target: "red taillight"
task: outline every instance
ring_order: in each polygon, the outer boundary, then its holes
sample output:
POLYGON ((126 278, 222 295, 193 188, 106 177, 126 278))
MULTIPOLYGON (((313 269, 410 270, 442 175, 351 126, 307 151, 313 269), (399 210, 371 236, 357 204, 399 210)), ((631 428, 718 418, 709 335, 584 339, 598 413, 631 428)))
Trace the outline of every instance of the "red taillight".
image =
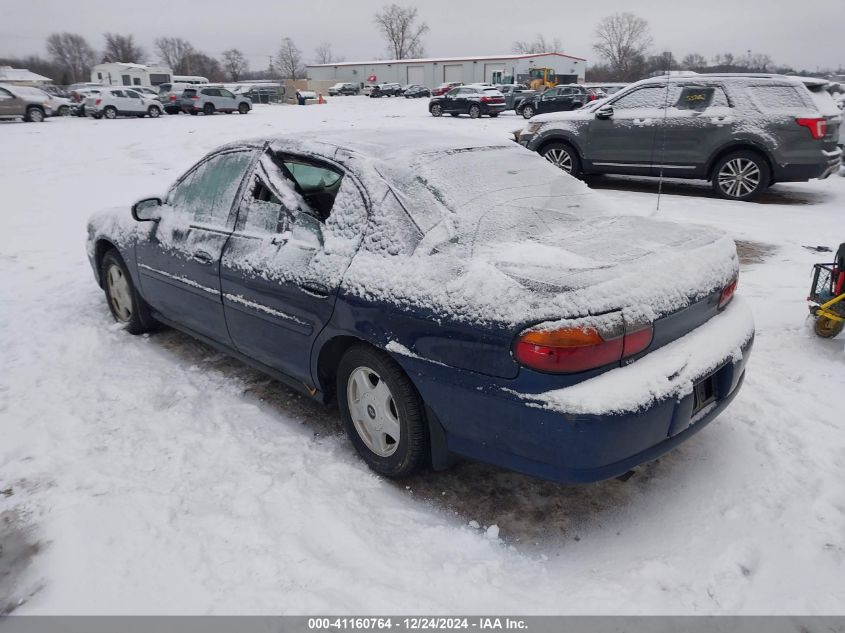
POLYGON ((827 122, 825 118, 796 118, 796 123, 801 126, 808 128, 812 136, 812 138, 817 140, 824 138, 827 130, 827 122))
POLYGON ((539 330, 527 330, 518 337, 514 350, 514 356, 519 363, 530 368, 549 373, 576 373, 618 362, 643 351, 652 343, 653 328, 650 324, 623 335, 606 339, 594 328, 561 328, 547 331, 539 330))
POLYGON ((170 94, 168 99, 169 99, 170 102, 176 101, 176 95, 172 94, 170 94))
POLYGON ((733 297, 736 291, 738 283, 738 279, 735 279, 725 287, 721 292, 718 307, 721 310, 729 304, 733 297))
POLYGON ((95 105, 98 106, 101 104, 102 100, 101 98, 97 98, 95 101, 95 105))
POLYGON ((594 94, 589 94, 588 97, 588 101, 592 101, 597 99, 597 96, 594 94))
POLYGON ((197 99, 199 99, 199 95, 194 95, 189 98, 196 100, 197 99))

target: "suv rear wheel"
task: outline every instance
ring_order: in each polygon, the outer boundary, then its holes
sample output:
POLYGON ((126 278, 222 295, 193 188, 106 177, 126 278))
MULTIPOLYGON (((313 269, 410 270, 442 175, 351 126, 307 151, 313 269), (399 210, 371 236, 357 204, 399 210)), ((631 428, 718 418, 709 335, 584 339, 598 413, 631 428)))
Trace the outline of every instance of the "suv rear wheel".
POLYGON ((206 115, 210 115, 214 114, 215 109, 213 104, 210 103, 206 103, 203 108, 203 113, 206 115))
POLYGON ((580 160, 576 151, 569 144, 561 142, 555 142, 545 145, 541 151, 541 155, 551 163, 567 173, 574 176, 579 176, 581 171, 580 160))
POLYGON ((480 106, 476 105, 471 105, 468 111, 469 116, 473 119, 480 118, 481 112, 480 106))
POLYGON ((714 167, 712 181, 712 186, 717 195, 726 199, 743 201, 753 199, 763 192, 769 186, 771 175, 767 161, 761 155, 751 151, 736 151, 721 158, 714 167))

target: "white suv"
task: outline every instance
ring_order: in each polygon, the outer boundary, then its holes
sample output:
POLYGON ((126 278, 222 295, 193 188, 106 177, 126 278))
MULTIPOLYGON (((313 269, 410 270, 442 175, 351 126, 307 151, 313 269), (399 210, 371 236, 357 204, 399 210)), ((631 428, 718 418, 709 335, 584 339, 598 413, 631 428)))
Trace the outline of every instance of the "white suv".
POLYGON ((91 94, 86 100, 84 106, 85 114, 97 119, 102 118, 113 119, 119 116, 132 116, 158 118, 162 112, 162 105, 160 101, 142 94, 128 87, 103 87, 98 94, 91 94))

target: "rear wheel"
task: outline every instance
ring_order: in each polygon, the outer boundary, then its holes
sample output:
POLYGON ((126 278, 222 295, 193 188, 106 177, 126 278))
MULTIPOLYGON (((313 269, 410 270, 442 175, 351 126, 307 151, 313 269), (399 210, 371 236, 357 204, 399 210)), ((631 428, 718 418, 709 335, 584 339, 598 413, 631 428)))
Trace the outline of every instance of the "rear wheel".
POLYGON ((385 353, 365 345, 351 347, 341 359, 337 375, 337 392, 340 411, 349 437, 359 454, 371 469, 385 476, 395 478, 406 477, 418 471, 427 463, 429 456, 428 426, 421 397, 403 370, 385 353))
POLYGON ((750 200, 761 194, 769 185, 771 178, 770 169, 766 160, 757 153, 749 151, 738 151, 725 156, 718 161, 713 171, 712 186, 717 195, 726 199, 742 201, 750 200))
POLYGON ((103 257, 101 268, 101 277, 106 298, 112 315, 117 322, 123 324, 126 330, 132 334, 141 334, 153 329, 155 322, 150 314, 149 307, 137 292, 126 267, 122 259, 116 250, 109 250, 103 257))
POLYGON ((814 325, 814 330, 817 335, 823 338, 832 338, 838 335, 842 331, 845 326, 845 321, 837 321, 824 316, 818 316, 814 325))
POLYGON ((430 113, 435 117, 441 117, 443 113, 441 104, 433 104, 430 108, 430 113))
POLYGON ((580 160, 575 150, 568 143, 556 142, 546 145, 541 151, 541 155, 551 163, 567 173, 577 177, 580 173, 580 160))
POLYGON ((27 109, 25 115, 24 120, 28 122, 34 122, 39 123, 44 121, 45 117, 45 113, 41 108, 36 106, 32 106, 27 109))
POLYGON ((481 114, 481 108, 477 105, 471 105, 468 111, 470 118, 475 119, 480 118, 481 114))
POLYGON ((107 119, 115 119, 118 115, 116 108, 111 106, 107 106, 103 111, 103 116, 107 119))
POLYGON ((203 108, 203 111, 204 115, 210 115, 214 114, 215 109, 214 105, 210 103, 206 103, 203 108))

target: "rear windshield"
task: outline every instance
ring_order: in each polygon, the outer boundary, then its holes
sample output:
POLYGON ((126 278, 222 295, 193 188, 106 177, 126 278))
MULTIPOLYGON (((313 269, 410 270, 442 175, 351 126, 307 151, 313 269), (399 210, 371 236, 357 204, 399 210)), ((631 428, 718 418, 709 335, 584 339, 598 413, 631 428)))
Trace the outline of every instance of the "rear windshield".
POLYGON ((836 102, 827 85, 808 85, 807 88, 814 104, 819 111, 824 116, 836 116, 841 112, 836 104, 836 102))
POLYGON ((196 95, 197 91, 194 89, 185 89, 182 93, 183 98, 184 97, 192 97, 196 95))

